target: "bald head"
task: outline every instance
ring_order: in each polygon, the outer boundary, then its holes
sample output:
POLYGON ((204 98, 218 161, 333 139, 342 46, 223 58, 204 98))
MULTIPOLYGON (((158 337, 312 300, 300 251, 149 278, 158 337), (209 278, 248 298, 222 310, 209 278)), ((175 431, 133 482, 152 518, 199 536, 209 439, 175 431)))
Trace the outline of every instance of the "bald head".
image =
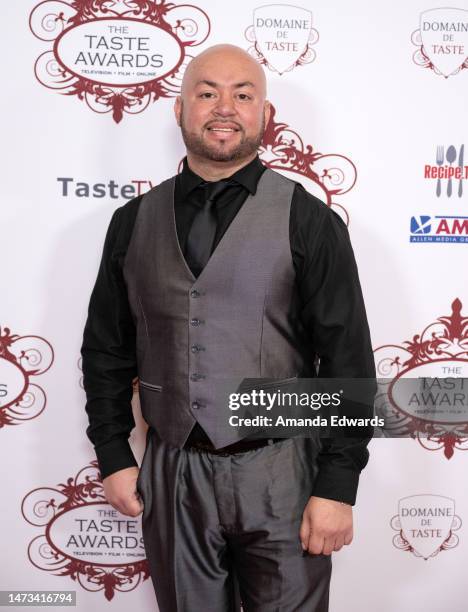
POLYGON ((181 89, 182 100, 188 92, 202 79, 213 81, 213 75, 222 70, 223 76, 228 78, 230 74, 233 76, 241 71, 257 90, 257 92, 264 101, 266 97, 266 80, 264 71, 260 64, 250 55, 244 50, 234 45, 226 44, 219 44, 208 48, 192 60, 188 65, 184 74, 181 89))

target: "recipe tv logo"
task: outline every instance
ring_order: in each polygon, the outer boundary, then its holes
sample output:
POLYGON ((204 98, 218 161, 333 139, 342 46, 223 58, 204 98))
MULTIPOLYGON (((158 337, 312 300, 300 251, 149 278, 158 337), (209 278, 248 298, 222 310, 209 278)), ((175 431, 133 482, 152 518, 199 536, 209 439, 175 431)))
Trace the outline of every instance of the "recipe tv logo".
POLYGON ((437 197, 444 196, 450 197, 457 194, 460 199, 463 195, 464 180, 468 179, 468 165, 465 164, 464 153, 465 146, 463 143, 458 149, 452 144, 447 146, 441 145, 437 145, 434 153, 433 162, 424 165, 424 180, 434 181, 434 188, 437 197))
POLYGON ((427 215, 421 215, 419 216, 412 216, 410 222, 410 243, 417 243, 430 242, 441 243, 468 243, 468 216, 455 216, 437 215, 433 216, 427 215))

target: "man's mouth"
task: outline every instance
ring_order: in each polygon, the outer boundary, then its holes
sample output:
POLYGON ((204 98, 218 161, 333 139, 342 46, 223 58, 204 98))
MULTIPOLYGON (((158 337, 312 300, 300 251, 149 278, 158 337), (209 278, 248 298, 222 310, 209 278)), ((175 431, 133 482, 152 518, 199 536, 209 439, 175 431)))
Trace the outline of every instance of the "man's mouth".
POLYGON ((227 126, 229 127, 223 126, 218 126, 214 125, 216 126, 209 126, 207 129, 212 132, 229 133, 236 132, 240 131, 238 130, 240 129, 234 126, 227 126))

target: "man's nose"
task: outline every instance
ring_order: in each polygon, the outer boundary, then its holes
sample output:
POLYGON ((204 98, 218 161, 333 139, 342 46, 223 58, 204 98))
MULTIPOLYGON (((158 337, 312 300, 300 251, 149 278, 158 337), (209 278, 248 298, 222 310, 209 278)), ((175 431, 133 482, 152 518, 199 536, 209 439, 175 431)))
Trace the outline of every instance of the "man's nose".
POLYGON ((236 113, 233 97, 228 93, 224 93, 219 95, 218 102, 214 109, 215 114, 223 116, 229 116, 236 113))

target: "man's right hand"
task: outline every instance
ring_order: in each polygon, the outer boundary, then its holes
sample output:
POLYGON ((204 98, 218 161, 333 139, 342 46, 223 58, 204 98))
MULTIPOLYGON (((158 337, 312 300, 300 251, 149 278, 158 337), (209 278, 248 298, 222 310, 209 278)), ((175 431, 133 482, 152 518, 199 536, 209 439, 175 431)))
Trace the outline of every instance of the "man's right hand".
POLYGON ((136 487, 139 471, 138 467, 134 466, 117 471, 103 479, 103 485, 106 499, 110 505, 124 515, 135 517, 142 513, 143 509, 143 503, 140 496, 137 491, 136 487))

